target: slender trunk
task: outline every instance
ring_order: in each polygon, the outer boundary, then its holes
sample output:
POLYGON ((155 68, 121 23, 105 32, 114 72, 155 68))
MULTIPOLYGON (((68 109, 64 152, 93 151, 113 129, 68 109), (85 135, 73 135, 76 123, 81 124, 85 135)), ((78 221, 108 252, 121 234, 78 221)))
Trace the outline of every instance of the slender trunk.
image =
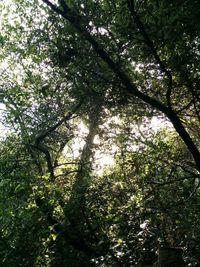
POLYGON ((186 265, 183 260, 182 254, 183 254, 182 248, 161 247, 163 248, 159 248, 158 257, 158 261, 152 266, 157 267, 173 267, 171 266, 178 267, 185 267, 186 265))

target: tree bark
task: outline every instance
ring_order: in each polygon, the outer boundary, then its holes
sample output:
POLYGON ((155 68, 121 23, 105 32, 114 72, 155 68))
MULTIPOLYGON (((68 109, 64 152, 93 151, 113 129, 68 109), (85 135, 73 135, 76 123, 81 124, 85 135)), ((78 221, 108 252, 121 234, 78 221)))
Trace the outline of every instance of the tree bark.
POLYGON ((186 265, 183 260, 182 253, 183 255, 183 251, 181 248, 167 247, 161 247, 160 249, 159 247, 158 257, 158 261, 155 263, 154 263, 153 267, 185 267, 186 265))

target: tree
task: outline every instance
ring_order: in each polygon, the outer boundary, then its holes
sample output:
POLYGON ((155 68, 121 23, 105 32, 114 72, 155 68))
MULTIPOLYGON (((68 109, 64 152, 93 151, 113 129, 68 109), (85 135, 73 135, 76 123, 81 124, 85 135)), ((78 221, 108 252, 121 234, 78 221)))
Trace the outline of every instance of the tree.
POLYGON ((198 258, 198 252, 192 253, 192 248, 197 250, 199 230, 198 221, 200 155, 199 148, 199 125, 198 58, 198 1, 134 1, 128 0, 106 1, 69 1, 61 0, 55 3, 48 0, 27 2, 23 1, 12 1, 12 9, 10 15, 5 10, 1 38, 3 49, 3 62, 7 67, 2 72, 2 84, 1 101, 6 107, 5 122, 14 128, 13 137, 9 136, 2 143, 2 167, 6 168, 1 177, 2 191, 10 184, 2 195, 3 199, 8 198, 10 205, 5 209, 7 214, 13 214, 15 201, 21 215, 9 216, 8 222, 12 222, 13 228, 8 231, 3 213, 1 227, 3 235, 1 242, 6 244, 2 254, 2 262, 8 266, 93 266, 123 266, 150 265, 156 260, 155 251, 158 243, 173 246, 185 246, 186 260, 194 265, 198 258), (115 150, 115 164, 100 175, 96 172, 95 165, 97 154, 101 151, 108 154, 115 150), (160 128, 157 133, 149 127, 152 117, 159 117, 171 123, 170 129, 160 128), (73 154, 77 137, 86 143, 79 148, 79 154, 75 158, 73 154), (23 248, 28 253, 18 252, 23 239, 24 231, 28 232, 23 248), (84 123, 88 132, 81 136, 79 123, 84 123), (24 161, 15 161, 20 152, 24 161), (9 22, 9 15, 13 17, 13 22, 9 22), (32 248, 35 252, 28 257, 32 248), (11 242, 13 249, 8 249, 11 242), (12 160, 7 159, 9 154, 12 160), (96 145, 95 138, 99 140, 96 145), (34 230, 36 235, 32 238, 34 230))
MULTIPOLYGON (((82 23, 81 19, 84 20, 84 10, 82 17, 77 8, 74 12, 65 1, 59 1, 60 7, 58 7, 47 0, 42 2, 44 2, 55 12, 71 23, 71 24, 79 33, 92 47, 97 54, 109 67, 114 74, 115 74, 129 94, 137 97, 145 103, 158 110, 165 114, 171 122, 192 155, 196 164, 198 170, 200 170, 200 155, 198 149, 185 128, 182 123, 176 111, 174 110, 172 100, 172 86, 173 80, 172 75, 170 70, 165 67, 165 63, 160 58, 157 51, 144 26, 138 14, 139 13, 135 6, 134 1, 125 1, 119 2, 120 6, 125 6, 127 10, 130 14, 128 19, 131 20, 132 19, 143 40, 143 41, 150 51, 150 56, 154 58, 154 64, 156 64, 162 74, 167 77, 167 86, 164 84, 166 88, 164 95, 166 95, 166 100, 165 98, 164 103, 158 98, 153 97, 146 93, 139 90, 129 77, 130 74, 125 72, 121 67, 121 65, 116 63, 109 54, 105 50, 101 44, 97 41, 93 35, 82 23)), ((182 33, 188 34, 185 32, 184 33, 182 28, 182 33)), ((194 38, 193 43, 197 40, 194 38)), ((186 8, 183 4, 183 9, 186 8)), ((198 110, 196 115, 198 117, 198 110)), ((172 9, 173 5, 170 6, 172 9)), ((185 111, 185 107, 180 107, 184 108, 185 111)))

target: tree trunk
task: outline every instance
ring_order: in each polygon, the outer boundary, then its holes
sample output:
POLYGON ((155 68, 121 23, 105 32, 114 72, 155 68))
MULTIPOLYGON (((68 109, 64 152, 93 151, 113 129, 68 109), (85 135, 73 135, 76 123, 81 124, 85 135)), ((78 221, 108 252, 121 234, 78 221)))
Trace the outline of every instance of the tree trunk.
POLYGON ((158 261, 152 266, 157 267, 184 267, 186 266, 183 260, 182 254, 183 252, 184 251, 180 248, 163 247, 159 248, 158 261))

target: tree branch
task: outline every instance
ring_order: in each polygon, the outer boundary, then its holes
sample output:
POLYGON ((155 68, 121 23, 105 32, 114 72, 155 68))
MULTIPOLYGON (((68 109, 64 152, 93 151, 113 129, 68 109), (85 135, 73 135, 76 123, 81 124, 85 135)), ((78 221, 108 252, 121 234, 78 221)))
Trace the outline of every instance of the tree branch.
POLYGON ((164 63, 159 56, 155 46, 154 46, 153 42, 150 38, 147 32, 146 32, 144 24, 143 24, 138 15, 136 11, 135 12, 134 1, 132 0, 127 0, 128 7, 132 17, 135 23, 144 39, 146 44, 150 49, 153 55, 159 66, 161 71, 167 76, 168 80, 168 87, 166 95, 168 107, 171 108, 171 101, 172 83, 172 76, 170 72, 166 67, 164 63))
POLYGON ((51 158, 50 154, 47 148, 45 148, 45 147, 38 144, 30 144, 30 146, 40 151, 45 154, 45 156, 47 164, 48 171, 50 174, 50 178, 53 182, 55 180, 54 169, 51 158))
POLYGON ((146 103, 157 109, 165 114, 173 124, 175 129, 182 139, 185 144, 192 155, 196 164, 197 169, 200 171, 200 153, 198 149, 188 133, 184 127, 180 119, 176 113, 170 108, 166 106, 162 103, 156 99, 138 90, 135 84, 131 80, 129 76, 121 69, 119 65, 114 62, 108 54, 99 44, 89 32, 89 31, 81 27, 80 22, 80 15, 78 19, 73 15, 69 7, 65 3, 65 7, 64 11, 61 10, 54 5, 48 0, 41 0, 49 6, 59 15, 60 15, 72 24, 77 31, 81 34, 83 38, 89 42, 92 46, 94 50, 99 56, 110 68, 121 81, 125 87, 127 92, 129 95, 137 97, 146 103))
POLYGON ((49 134, 56 130, 60 125, 71 118, 74 113, 79 109, 82 104, 82 101, 72 109, 72 112, 70 112, 65 116, 58 122, 54 125, 52 126, 48 129, 38 136, 36 137, 35 144, 38 145, 40 144, 42 140, 46 138, 49 134))

